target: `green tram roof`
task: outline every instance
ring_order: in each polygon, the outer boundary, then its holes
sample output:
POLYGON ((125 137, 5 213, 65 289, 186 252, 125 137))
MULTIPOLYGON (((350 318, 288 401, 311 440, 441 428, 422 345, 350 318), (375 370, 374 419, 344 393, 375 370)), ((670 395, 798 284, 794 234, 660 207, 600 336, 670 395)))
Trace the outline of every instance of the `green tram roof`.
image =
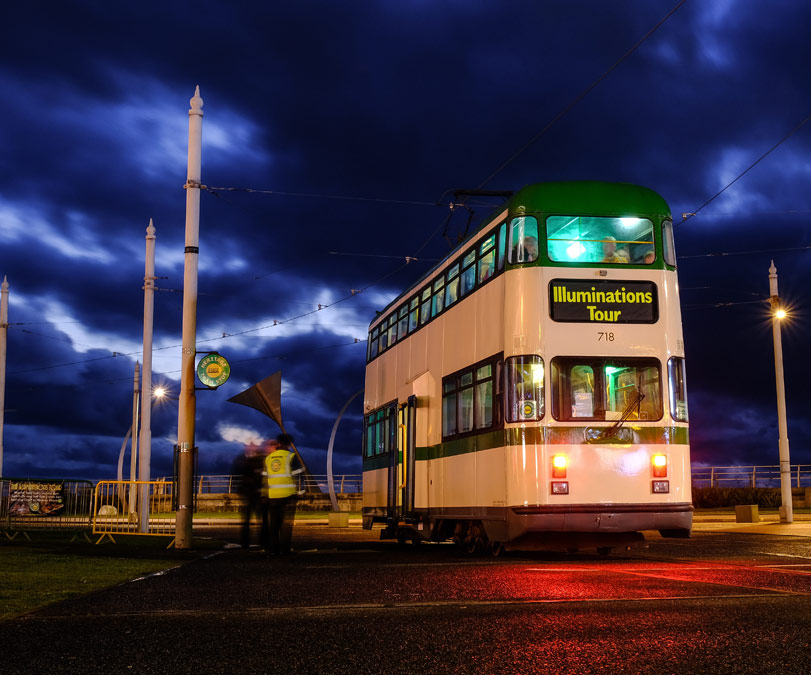
POLYGON ((644 187, 630 184, 593 181, 577 181, 573 182, 556 182, 532 184, 523 188, 508 201, 507 208, 511 214, 521 211, 568 215, 638 216, 650 215, 669 216, 671 211, 664 199, 654 191, 644 187))
POLYGON ((657 216, 661 218, 670 217, 670 208, 663 198, 651 189, 628 183, 614 183, 598 181, 568 181, 530 184, 518 191, 504 204, 498 206, 462 241, 437 263, 411 284, 376 314, 370 325, 374 325, 380 318, 421 286, 436 270, 468 244, 484 228, 491 225, 496 216, 506 209, 510 216, 525 213, 535 213, 569 215, 600 215, 609 217, 636 216, 657 216))

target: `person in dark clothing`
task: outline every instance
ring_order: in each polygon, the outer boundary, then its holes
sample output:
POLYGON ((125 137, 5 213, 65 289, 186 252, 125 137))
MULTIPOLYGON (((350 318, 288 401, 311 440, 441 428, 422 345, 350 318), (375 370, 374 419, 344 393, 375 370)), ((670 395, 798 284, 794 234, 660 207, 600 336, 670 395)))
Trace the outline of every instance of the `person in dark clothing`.
POLYGON ((234 459, 231 472, 237 479, 236 491, 244 500, 243 519, 240 534, 240 542, 243 548, 247 549, 250 545, 250 536, 251 520, 255 514, 265 516, 261 508, 264 464, 266 449, 250 442, 239 455, 234 459))

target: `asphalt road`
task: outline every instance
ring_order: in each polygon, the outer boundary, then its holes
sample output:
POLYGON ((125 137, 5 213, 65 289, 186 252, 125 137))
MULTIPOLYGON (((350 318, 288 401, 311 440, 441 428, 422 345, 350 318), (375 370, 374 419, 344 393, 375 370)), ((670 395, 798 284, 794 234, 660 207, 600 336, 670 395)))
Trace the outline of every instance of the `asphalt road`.
POLYGON ((223 550, 162 573, 69 601, 0 624, 0 667, 3 673, 75 672, 90 673, 410 673, 811 673, 811 538, 735 531, 697 530, 692 540, 663 540, 651 534, 647 547, 605 557, 587 554, 513 553, 497 558, 469 558, 450 545, 399 546, 377 540, 378 532, 310 526, 295 528, 296 555, 268 560, 262 554, 234 549, 223 550))

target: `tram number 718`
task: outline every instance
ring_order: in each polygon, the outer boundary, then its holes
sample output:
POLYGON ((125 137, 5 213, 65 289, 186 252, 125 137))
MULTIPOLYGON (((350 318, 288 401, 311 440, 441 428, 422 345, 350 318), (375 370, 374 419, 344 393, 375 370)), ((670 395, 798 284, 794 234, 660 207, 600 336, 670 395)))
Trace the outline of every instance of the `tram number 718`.
POLYGON ((613 332, 604 332, 600 331, 598 334, 598 341, 614 342, 615 336, 613 332))

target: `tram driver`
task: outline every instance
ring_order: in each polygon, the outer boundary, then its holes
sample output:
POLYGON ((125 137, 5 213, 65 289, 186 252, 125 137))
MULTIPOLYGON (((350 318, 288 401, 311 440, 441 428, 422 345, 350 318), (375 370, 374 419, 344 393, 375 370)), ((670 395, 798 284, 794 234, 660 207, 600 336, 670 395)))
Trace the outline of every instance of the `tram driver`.
POLYGON ((519 263, 530 262, 535 261, 538 257, 538 240, 536 236, 529 235, 523 237, 520 243, 515 246, 512 252, 512 262, 519 263))

